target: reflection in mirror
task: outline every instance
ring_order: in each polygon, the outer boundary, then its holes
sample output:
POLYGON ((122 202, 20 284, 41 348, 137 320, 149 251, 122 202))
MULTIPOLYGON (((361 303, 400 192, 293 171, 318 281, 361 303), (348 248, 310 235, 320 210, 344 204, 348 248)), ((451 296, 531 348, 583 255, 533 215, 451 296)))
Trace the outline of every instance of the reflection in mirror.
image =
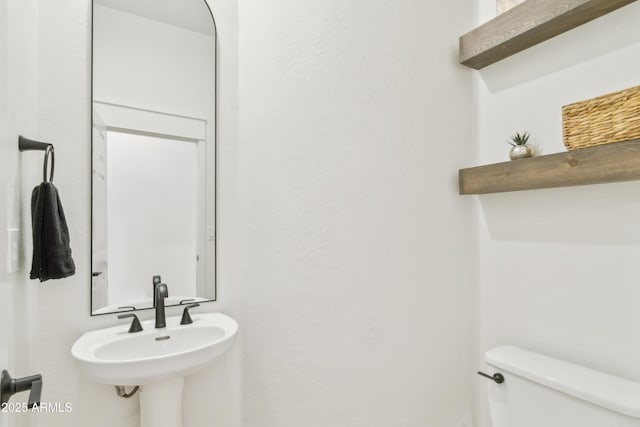
POLYGON ((93 0, 93 51, 92 214, 92 315, 153 307, 154 276, 159 276, 169 289, 168 306, 186 299, 201 301, 216 299, 216 110, 216 34, 214 22, 206 0, 93 0))

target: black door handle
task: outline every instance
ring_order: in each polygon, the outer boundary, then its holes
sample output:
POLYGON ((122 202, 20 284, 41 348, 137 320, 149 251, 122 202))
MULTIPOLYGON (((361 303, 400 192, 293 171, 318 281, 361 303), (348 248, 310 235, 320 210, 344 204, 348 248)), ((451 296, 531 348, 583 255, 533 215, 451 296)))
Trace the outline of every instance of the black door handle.
POLYGON ((0 403, 7 403, 13 394, 19 393, 31 389, 28 401, 28 408, 31 408, 35 405, 39 405, 40 403, 42 387, 43 383, 41 374, 15 379, 11 378, 10 374, 5 370, 3 369, 0 380, 0 403))
POLYGON ((477 374, 492 380, 499 384, 503 383, 505 380, 503 375, 499 373, 494 373, 496 374, 491 375, 478 371, 477 374))

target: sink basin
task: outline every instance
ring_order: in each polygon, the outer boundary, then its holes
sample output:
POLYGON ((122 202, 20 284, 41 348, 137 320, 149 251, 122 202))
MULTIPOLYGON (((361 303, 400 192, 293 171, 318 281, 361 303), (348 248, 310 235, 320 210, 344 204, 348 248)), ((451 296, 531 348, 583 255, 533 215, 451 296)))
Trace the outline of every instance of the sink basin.
POLYGON ((188 325, 179 325, 181 316, 167 317, 167 328, 155 329, 153 320, 142 321, 144 331, 136 333, 128 333, 129 322, 113 327, 92 331, 84 334, 74 343, 71 352, 77 363, 78 368, 85 377, 101 384, 125 386, 143 385, 191 374, 204 367, 230 347, 237 331, 238 325, 233 319, 220 313, 209 313, 205 314, 192 314, 193 323, 188 325))

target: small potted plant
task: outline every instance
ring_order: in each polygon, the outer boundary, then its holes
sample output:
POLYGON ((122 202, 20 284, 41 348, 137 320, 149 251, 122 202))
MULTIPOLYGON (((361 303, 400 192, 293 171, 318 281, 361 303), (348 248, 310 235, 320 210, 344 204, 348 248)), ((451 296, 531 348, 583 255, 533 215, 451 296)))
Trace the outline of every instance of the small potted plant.
POLYGON ((513 160, 530 157, 533 155, 533 151, 532 147, 527 144, 530 136, 528 132, 524 132, 523 134, 517 133, 511 137, 508 143, 512 146, 509 152, 510 159, 513 160))

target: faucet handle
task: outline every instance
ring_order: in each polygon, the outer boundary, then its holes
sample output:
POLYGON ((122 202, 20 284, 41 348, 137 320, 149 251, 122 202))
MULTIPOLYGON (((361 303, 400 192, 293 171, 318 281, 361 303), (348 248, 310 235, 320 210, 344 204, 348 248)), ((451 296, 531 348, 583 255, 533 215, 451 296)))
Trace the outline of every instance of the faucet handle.
POLYGON ((133 317, 133 320, 130 327, 128 331, 130 333, 134 333, 143 331, 142 325, 141 324, 136 314, 130 313, 126 314, 118 315, 118 319, 128 318, 133 317))
POLYGON ((189 310, 189 309, 197 307, 201 306, 200 305, 199 303, 188 304, 184 309, 183 314, 180 324, 181 325, 185 325, 193 323, 193 321, 190 315, 189 310))

